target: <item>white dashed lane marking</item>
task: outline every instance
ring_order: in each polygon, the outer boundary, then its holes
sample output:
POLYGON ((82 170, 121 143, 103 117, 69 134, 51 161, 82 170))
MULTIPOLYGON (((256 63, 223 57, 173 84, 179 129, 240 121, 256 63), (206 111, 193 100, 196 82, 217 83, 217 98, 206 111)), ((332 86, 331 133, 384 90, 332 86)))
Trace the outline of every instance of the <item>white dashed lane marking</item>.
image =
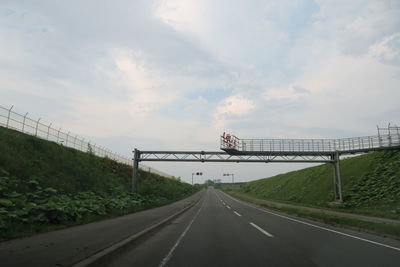
POLYGON ((251 222, 250 225, 251 225, 261 232, 269 237, 271 237, 272 239, 273 235, 269 233, 260 227, 255 224, 251 222))

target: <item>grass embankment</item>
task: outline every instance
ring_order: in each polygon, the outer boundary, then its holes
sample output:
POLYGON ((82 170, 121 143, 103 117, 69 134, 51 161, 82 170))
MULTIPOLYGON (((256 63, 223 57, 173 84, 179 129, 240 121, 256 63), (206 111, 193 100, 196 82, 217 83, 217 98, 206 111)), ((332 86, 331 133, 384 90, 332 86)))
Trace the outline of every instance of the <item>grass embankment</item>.
POLYGON ((70 225, 81 224, 96 220, 125 214, 166 204, 183 198, 195 192, 199 189, 177 180, 164 178, 155 174, 139 170, 137 193, 130 193, 131 167, 108 159, 95 156, 89 153, 85 153, 11 130, 0 127, 0 239, 5 239, 63 227, 70 225))
POLYGON ((377 152, 341 160, 341 172, 344 203, 333 207, 329 204, 333 199, 333 172, 331 164, 327 164, 278 175, 273 177, 250 182, 240 187, 239 192, 266 199, 275 201, 315 207, 336 209, 342 211, 395 219, 400 219, 400 151, 389 151, 385 152, 377 152))

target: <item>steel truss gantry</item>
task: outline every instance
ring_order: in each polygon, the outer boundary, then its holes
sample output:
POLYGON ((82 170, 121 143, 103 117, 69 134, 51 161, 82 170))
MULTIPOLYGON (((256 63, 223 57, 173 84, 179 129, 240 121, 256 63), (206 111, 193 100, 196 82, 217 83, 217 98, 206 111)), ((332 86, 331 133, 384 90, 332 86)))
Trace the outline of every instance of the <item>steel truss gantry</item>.
POLYGON ((137 149, 134 150, 132 181, 132 191, 134 192, 136 188, 138 166, 140 161, 188 162, 235 162, 274 163, 272 162, 291 163, 331 163, 333 167, 333 180, 335 201, 341 202, 343 201, 341 185, 340 164, 340 155, 351 154, 365 153, 373 151, 392 150, 400 150, 400 127, 390 125, 386 128, 377 128, 379 134, 375 136, 358 137, 337 139, 240 139, 233 135, 225 135, 225 132, 221 137, 221 151, 141 151, 137 149))
POLYGON ((187 162, 225 162, 238 163, 242 162, 255 163, 330 163, 334 164, 334 177, 335 199, 342 202, 339 165, 339 156, 337 153, 317 152, 305 152, 301 153, 285 152, 277 152, 269 153, 265 152, 260 154, 260 152, 254 153, 249 152, 245 153, 237 153, 231 154, 221 151, 141 151, 135 148, 134 152, 132 182, 132 191, 135 192, 136 188, 137 174, 140 161, 187 162))

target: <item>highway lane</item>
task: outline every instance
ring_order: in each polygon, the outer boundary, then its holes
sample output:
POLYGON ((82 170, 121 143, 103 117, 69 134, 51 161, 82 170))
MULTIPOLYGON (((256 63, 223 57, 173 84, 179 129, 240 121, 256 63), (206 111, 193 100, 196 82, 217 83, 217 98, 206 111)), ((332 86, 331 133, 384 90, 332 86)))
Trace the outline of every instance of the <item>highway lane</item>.
POLYGON ((220 191, 216 191, 221 202, 225 203, 248 220, 253 222, 263 229, 274 235, 273 247, 269 248, 275 251, 283 250, 290 251, 296 251, 319 266, 399 266, 400 260, 400 242, 393 240, 369 234, 331 226, 279 213, 256 207, 253 205, 240 201, 220 191))
POLYGON ((122 252, 110 262, 103 263, 108 266, 399 266, 400 260, 400 242, 378 237, 349 230, 345 230, 273 212, 269 212, 232 198, 221 191, 209 188, 204 197, 196 206, 164 228, 151 236, 142 243, 137 244, 122 252))

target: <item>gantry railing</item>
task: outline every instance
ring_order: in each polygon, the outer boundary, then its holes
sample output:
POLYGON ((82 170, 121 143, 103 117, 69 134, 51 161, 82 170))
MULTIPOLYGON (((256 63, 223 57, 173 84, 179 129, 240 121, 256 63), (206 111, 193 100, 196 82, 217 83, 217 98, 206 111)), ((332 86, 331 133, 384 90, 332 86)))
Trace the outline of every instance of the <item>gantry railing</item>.
POLYGON ((378 135, 373 136, 333 139, 240 139, 233 135, 222 135, 220 141, 221 149, 229 153, 286 153, 331 153, 338 152, 342 154, 373 151, 396 148, 400 148, 400 131, 398 126, 390 126, 387 128, 379 128, 378 135), (386 130, 386 134, 380 134, 381 130, 386 130))

